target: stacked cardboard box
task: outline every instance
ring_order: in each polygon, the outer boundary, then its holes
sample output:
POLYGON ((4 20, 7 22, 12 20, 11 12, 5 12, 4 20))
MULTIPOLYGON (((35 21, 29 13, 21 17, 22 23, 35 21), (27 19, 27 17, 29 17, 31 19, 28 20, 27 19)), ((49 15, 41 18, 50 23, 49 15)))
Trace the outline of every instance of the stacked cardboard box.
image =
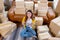
POLYGON ((4 1, 2 0, 0 0, 0 13, 4 12, 3 11, 4 5, 4 1))
POLYGON ((50 26, 49 26, 51 31, 56 37, 60 37, 60 16, 56 18, 51 21, 50 26))
POLYGON ((8 18, 6 17, 1 13, 0 16, 1 22, 3 23, 8 21, 8 18))
POLYGON ((16 7, 15 14, 25 14, 25 9, 24 4, 24 0, 16 0, 16 7))
POLYGON ((38 34, 40 33, 49 32, 49 29, 47 25, 42 25, 44 26, 38 26, 37 28, 38 32, 37 30, 38 34))
POLYGON ((60 8, 60 0, 54 0, 53 4, 55 5, 53 7, 55 11, 58 15, 59 17, 60 15, 60 10, 59 12, 60 8))
POLYGON ((39 40, 48 40, 49 37, 50 39, 51 35, 48 33, 50 32, 46 32, 38 34, 38 36, 39 40))
POLYGON ((32 10, 33 12, 33 8, 34 2, 32 1, 25 1, 25 5, 26 11, 28 10, 32 10))
POLYGON ((43 2, 43 0, 39 0, 41 1, 38 1, 38 16, 46 16, 47 15, 48 5, 48 0, 47 2, 43 2))
POLYGON ((37 26, 41 26, 43 23, 43 18, 41 17, 35 17, 36 23, 37 26))
POLYGON ((16 28, 16 24, 9 21, 1 24, 0 25, 0 33, 4 38, 8 37, 9 34, 13 32, 16 28))

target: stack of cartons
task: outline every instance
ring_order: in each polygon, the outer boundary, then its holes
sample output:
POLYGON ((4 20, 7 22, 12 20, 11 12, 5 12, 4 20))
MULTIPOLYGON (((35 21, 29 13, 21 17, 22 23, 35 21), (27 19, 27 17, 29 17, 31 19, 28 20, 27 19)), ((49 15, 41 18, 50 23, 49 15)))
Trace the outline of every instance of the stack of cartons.
POLYGON ((48 5, 48 1, 46 0, 42 0, 38 1, 38 16, 46 16, 47 15, 48 5))
POLYGON ((25 9, 24 4, 24 0, 16 0, 16 7, 15 14, 25 14, 25 9))
POLYGON ((52 20, 49 26, 49 27, 51 31, 54 35, 54 36, 59 37, 60 37, 60 16, 52 20))
POLYGON ((4 38, 8 37, 8 35, 12 33, 16 28, 16 24, 9 21, 1 24, 0 25, 0 33, 4 38))
POLYGON ((43 18, 41 17, 35 17, 36 23, 37 26, 41 26, 43 23, 43 18))
POLYGON ((33 11, 34 2, 32 1, 25 1, 25 6, 26 12, 28 10, 32 10, 33 11))
POLYGON ((4 0, 0 0, 0 13, 2 13, 4 8, 4 0))

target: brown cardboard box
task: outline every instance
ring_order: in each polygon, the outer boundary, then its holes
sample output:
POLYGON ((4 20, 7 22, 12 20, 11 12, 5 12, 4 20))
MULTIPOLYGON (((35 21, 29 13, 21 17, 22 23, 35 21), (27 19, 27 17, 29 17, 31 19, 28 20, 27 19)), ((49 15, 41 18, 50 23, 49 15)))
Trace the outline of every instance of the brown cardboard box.
POLYGON ((2 14, 0 14, 0 18, 2 22, 3 23, 8 21, 8 17, 6 17, 2 14))
POLYGON ((10 34, 12 32, 14 32, 12 31, 16 29, 16 24, 13 23, 9 21, 1 24, 0 25, 0 32, 2 36, 6 38, 8 34, 10 34))
POLYGON ((60 0, 54 0, 53 5, 54 3, 54 7, 53 7, 56 13, 60 16, 60 10, 59 12, 60 8, 60 0))
POLYGON ((60 16, 56 18, 51 21, 50 26, 49 26, 51 31, 56 37, 60 37, 60 16))
POLYGON ((60 40, 60 38, 54 37, 52 37, 47 40, 60 40))
POLYGON ((25 14, 25 8, 16 8, 15 13, 16 14, 25 14))
POLYGON ((36 23, 37 26, 41 26, 43 23, 43 18, 41 17, 35 17, 36 23))
POLYGON ((46 16, 47 15, 48 7, 48 3, 40 3, 38 0, 38 16, 46 16))
POLYGON ((38 34, 38 36, 39 40, 49 40, 47 39, 51 37, 51 36, 49 32, 44 32, 46 33, 42 33, 38 34))
POLYGON ((16 8, 24 8, 24 1, 17 1, 16 4, 16 8))
POLYGON ((47 25, 42 25, 44 26, 38 26, 37 28, 37 32, 40 33, 49 32, 49 29, 47 25))
POLYGON ((29 9, 33 11, 33 7, 34 3, 33 1, 25 1, 25 6, 26 10, 30 10, 29 9))
POLYGON ((47 14, 47 10, 38 10, 38 16, 46 16, 47 14))

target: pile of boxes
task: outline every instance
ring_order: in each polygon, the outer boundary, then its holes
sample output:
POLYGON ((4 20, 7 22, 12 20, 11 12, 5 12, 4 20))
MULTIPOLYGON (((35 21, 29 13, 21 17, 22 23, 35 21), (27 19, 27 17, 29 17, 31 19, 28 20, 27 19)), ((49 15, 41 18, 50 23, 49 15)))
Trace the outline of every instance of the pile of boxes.
POLYGON ((38 2, 38 16, 46 16, 47 15, 48 7, 48 0, 41 0, 39 1, 38 2))
POLYGON ((60 37, 60 16, 52 20, 49 26, 49 27, 51 31, 54 35, 54 36, 59 37, 60 37))
POLYGON ((24 0, 16 0, 16 7, 15 14, 25 14, 25 11, 24 0))
POLYGON ((16 28, 16 24, 9 21, 8 22, 2 23, 0 25, 0 34, 5 38, 9 36, 16 28))
POLYGON ((25 6, 26 12, 28 10, 32 10, 33 11, 34 2, 32 1, 25 1, 25 6))

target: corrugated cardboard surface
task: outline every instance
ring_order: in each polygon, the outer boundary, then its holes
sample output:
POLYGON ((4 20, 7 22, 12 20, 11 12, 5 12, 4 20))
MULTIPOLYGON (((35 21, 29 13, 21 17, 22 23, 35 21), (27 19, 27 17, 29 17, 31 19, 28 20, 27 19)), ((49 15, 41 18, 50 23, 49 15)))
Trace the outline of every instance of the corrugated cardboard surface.
POLYGON ((50 26, 51 31, 56 37, 60 37, 60 32, 59 34, 60 30, 60 17, 58 17, 53 20, 51 22, 49 28, 50 26))
POLYGON ((25 8, 16 8, 15 13, 16 14, 25 14, 25 8))
POLYGON ((38 34, 38 36, 39 40, 49 40, 47 39, 51 37, 51 36, 49 32, 44 32, 46 33, 42 33, 38 34))
POLYGON ((38 26, 37 29, 38 33, 50 32, 49 31, 49 29, 47 25, 42 25, 44 26, 38 26))
POLYGON ((43 24, 43 18, 41 17, 35 17, 37 27, 38 26, 39 26, 43 24))

